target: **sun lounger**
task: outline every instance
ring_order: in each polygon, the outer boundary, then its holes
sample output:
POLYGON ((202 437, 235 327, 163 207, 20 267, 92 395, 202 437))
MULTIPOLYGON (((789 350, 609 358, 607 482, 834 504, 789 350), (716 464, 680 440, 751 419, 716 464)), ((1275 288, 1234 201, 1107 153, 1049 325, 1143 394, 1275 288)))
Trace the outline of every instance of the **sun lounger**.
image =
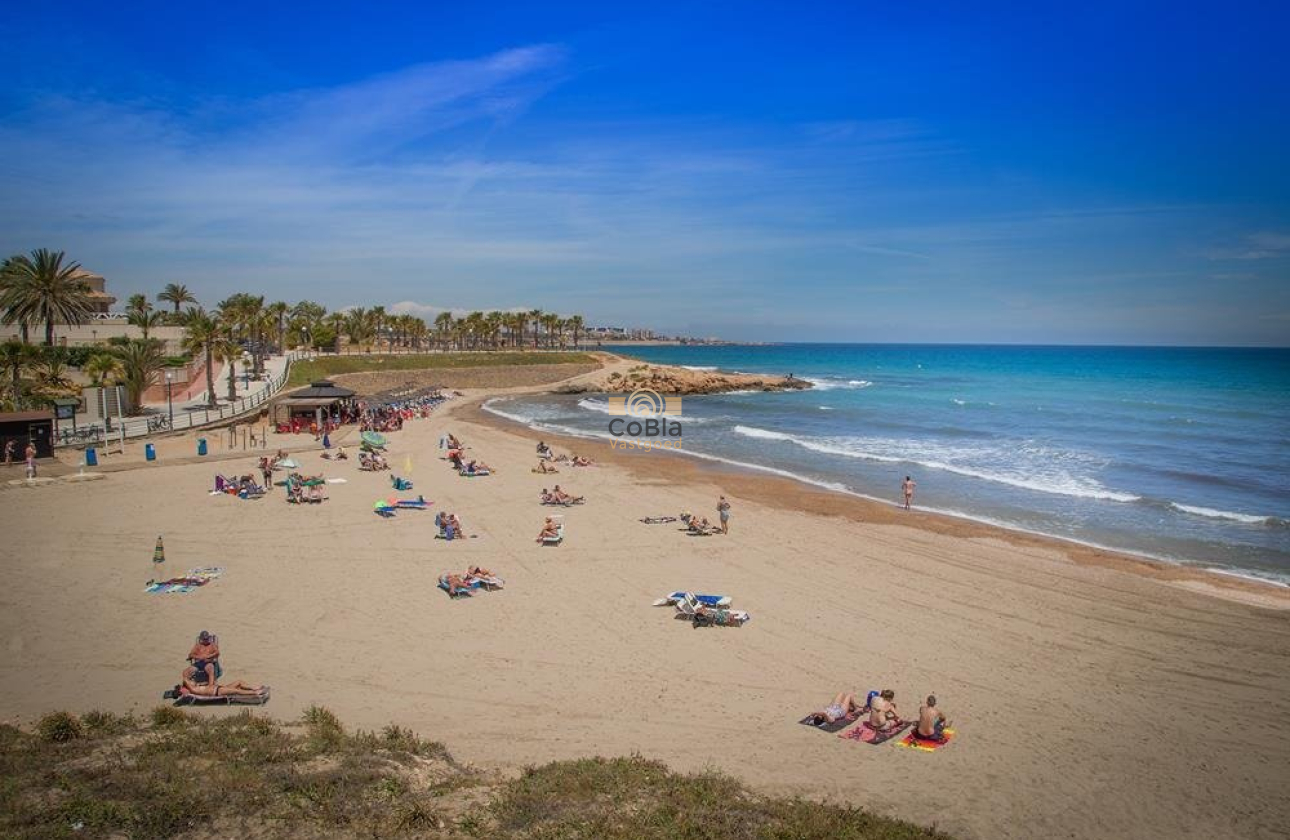
POLYGON ((403 499, 395 500, 394 507, 402 509, 426 510, 431 503, 426 501, 423 496, 419 496, 415 499, 403 499))
POLYGON ((177 692, 174 688, 163 693, 163 699, 174 699, 174 706, 212 706, 235 705, 263 705, 269 701, 270 697, 269 687, 265 685, 263 693, 256 695, 234 695, 213 697, 194 695, 185 688, 180 687, 177 692))
POLYGON ((731 596, 687 593, 683 591, 677 591, 654 601, 652 606, 667 606, 674 605, 684 600, 686 595, 690 594, 701 604, 708 607, 727 607, 731 602, 731 596))
POLYGON ((541 540, 543 545, 559 545, 563 539, 563 523, 557 523, 557 534, 553 537, 545 537, 541 540))
POLYGON ((704 605, 691 593, 684 593, 682 598, 676 605, 678 616, 691 621, 693 627, 710 626, 740 626, 750 620, 750 615, 744 611, 721 608, 711 608, 704 605))
POLYGON ((494 575, 487 576, 473 575, 468 573, 464 578, 471 584, 486 591, 491 591, 503 589, 505 584, 503 579, 494 575))

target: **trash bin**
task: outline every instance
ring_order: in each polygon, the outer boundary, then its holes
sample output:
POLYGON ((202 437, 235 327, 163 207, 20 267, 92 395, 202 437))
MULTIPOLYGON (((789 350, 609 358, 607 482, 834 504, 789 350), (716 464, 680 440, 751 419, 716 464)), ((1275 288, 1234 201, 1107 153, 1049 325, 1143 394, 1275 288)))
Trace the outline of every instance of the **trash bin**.
POLYGON ((207 441, 204 437, 197 440, 197 454, 204 457, 207 453, 207 441))
POLYGON ((85 460, 86 466, 98 466, 96 448, 90 447, 85 450, 85 460))
POLYGON ((147 461, 154 461, 156 458, 155 448, 153 443, 147 443, 145 446, 145 457, 147 461))

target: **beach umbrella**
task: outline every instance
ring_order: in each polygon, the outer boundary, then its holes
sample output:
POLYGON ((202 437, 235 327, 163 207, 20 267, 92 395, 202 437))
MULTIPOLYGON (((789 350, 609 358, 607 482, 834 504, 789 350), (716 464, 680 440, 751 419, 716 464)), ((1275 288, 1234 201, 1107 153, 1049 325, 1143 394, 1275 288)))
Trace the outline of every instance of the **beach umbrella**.
POLYGON ((322 443, 324 449, 330 449, 331 445, 329 435, 325 432, 323 436, 322 443))
POLYGON ((165 560, 165 556, 162 536, 159 535, 157 538, 152 559, 152 562, 157 565, 164 564, 165 560))

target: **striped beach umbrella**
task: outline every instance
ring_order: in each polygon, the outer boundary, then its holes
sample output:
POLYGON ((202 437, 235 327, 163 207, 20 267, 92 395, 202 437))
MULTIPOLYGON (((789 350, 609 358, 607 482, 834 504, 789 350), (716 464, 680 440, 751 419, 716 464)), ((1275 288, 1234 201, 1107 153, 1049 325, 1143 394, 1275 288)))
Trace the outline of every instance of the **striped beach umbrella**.
POLYGON ((165 558, 163 540, 161 536, 158 536, 155 546, 152 561, 156 564, 165 563, 165 558))

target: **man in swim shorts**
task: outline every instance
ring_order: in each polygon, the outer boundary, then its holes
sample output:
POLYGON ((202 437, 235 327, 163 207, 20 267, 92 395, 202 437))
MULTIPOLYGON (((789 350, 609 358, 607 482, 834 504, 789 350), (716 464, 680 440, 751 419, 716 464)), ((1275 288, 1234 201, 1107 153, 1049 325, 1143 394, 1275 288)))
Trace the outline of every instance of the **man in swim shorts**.
POLYGON ((931 741, 944 741, 945 737, 943 731, 947 722, 945 716, 937 707, 937 698, 933 695, 929 695, 926 699, 926 704, 919 709, 919 720, 915 731, 918 738, 931 741))
POLYGON ((902 489, 904 497, 906 510, 910 510, 916 484, 908 474, 902 484, 902 489))

